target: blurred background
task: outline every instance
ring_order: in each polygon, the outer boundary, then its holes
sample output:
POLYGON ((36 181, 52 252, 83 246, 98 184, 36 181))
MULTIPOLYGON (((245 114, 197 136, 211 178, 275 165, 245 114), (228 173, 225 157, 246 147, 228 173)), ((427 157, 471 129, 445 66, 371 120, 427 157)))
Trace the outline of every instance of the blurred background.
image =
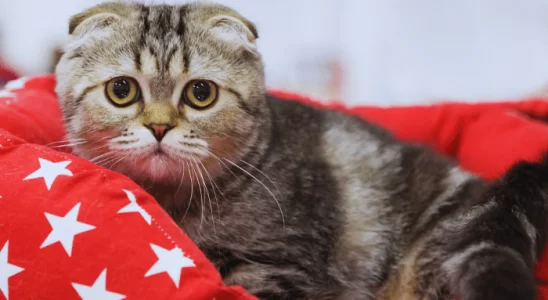
MULTIPOLYGON (((260 34, 258 45, 263 54, 269 87, 304 93, 320 99, 338 99, 349 104, 402 105, 456 100, 473 102, 478 101, 510 100, 530 95, 548 85, 548 0, 271 0, 216 0, 232 7, 257 24, 260 34)), ((56 50, 66 39, 69 16, 102 1, 94 0, 0 0, 0 59, 5 66, 22 75, 50 72, 58 54, 56 50)), ((146 0, 146 3, 184 3, 184 0, 146 0)))

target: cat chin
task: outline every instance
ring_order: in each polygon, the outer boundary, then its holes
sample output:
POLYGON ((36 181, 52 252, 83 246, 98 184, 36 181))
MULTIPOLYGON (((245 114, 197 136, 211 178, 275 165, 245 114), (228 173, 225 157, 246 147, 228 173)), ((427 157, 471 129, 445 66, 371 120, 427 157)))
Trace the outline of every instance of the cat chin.
POLYGON ((129 160, 128 163, 132 164, 120 166, 120 171, 126 174, 131 178, 137 181, 168 182, 179 182, 179 181, 183 175, 183 165, 175 161, 164 154, 154 154, 144 158, 135 161, 129 160))

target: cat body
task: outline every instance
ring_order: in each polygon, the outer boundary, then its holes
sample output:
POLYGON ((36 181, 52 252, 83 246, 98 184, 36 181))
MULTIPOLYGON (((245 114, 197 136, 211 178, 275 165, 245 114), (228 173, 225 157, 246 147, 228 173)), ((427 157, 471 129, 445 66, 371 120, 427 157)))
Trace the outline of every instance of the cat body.
MULTIPOLYGON (((251 292, 267 299, 272 294, 285 299, 418 299, 422 297, 414 285, 404 286, 402 281, 410 280, 421 272, 421 265, 407 254, 414 248, 423 252, 424 263, 438 264, 450 256, 442 250, 425 249, 426 236, 436 239, 440 233, 433 231, 444 216, 458 213, 465 208, 465 200, 473 206, 475 193, 482 194, 486 186, 477 179, 427 150, 417 146, 400 144, 385 132, 361 120, 335 112, 318 109, 294 102, 268 97, 272 124, 264 129, 260 146, 268 151, 252 151, 241 159, 238 167, 226 162, 226 172, 216 178, 214 187, 206 178, 207 192, 195 189, 191 207, 169 206, 179 199, 188 199, 189 191, 175 186, 170 190, 164 187, 148 189, 168 211, 220 270, 227 284, 242 284, 251 292), (390 277, 398 287, 383 291, 387 296, 374 297, 390 277), (398 276, 404 271, 414 273, 405 279, 398 276)), ((438 287, 429 268, 425 268, 421 292, 434 292, 438 287)))
POLYGON ((320 300, 383 299, 535 299, 533 269, 546 241, 546 188, 548 169, 545 164, 520 163, 498 182, 488 184, 460 169, 452 162, 423 147, 399 142, 385 131, 359 118, 271 96, 265 92, 262 61, 254 43, 259 36, 253 24, 228 8, 212 4, 190 4, 179 6, 105 3, 72 17, 69 30, 72 37, 57 67, 57 88, 70 141, 76 154, 131 177, 154 197, 218 268, 226 284, 238 284, 262 299, 316 299, 320 300))

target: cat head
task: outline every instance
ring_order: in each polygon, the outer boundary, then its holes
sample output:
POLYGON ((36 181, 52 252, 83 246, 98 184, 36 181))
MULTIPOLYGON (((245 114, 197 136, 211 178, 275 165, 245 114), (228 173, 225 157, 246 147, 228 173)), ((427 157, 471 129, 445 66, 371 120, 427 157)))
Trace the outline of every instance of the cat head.
POLYGON ((64 46, 64 53, 56 67, 57 85, 56 90, 62 107, 69 139, 76 154, 137 179, 163 181, 174 179, 178 181, 185 168, 207 168, 210 173, 220 166, 223 159, 236 159, 251 147, 257 135, 257 127, 264 119, 265 95, 263 65, 255 43, 258 36, 255 26, 231 9, 219 5, 194 3, 181 6, 104 3, 71 17, 69 27, 70 41, 64 46))

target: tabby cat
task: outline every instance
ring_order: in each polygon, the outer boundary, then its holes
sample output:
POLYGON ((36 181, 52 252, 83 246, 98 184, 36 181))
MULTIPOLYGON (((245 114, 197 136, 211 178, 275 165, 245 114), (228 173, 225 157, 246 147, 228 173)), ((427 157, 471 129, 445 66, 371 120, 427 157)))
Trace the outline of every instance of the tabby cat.
POLYGON ((489 184, 460 169, 452 162, 420 146, 401 143, 383 130, 358 118, 301 104, 295 101, 277 99, 265 91, 263 62, 256 46, 258 34, 254 24, 229 8, 214 4, 194 3, 178 6, 115 3, 98 5, 72 17, 69 26, 70 40, 56 69, 58 94, 62 107, 69 138, 77 155, 129 176, 154 196, 163 207, 218 268, 226 284, 240 285, 261 299, 334 299, 338 300, 375 299, 409 300, 422 299, 534 299, 536 294, 533 270, 546 242, 547 212, 548 164, 519 163, 497 182, 489 184))

